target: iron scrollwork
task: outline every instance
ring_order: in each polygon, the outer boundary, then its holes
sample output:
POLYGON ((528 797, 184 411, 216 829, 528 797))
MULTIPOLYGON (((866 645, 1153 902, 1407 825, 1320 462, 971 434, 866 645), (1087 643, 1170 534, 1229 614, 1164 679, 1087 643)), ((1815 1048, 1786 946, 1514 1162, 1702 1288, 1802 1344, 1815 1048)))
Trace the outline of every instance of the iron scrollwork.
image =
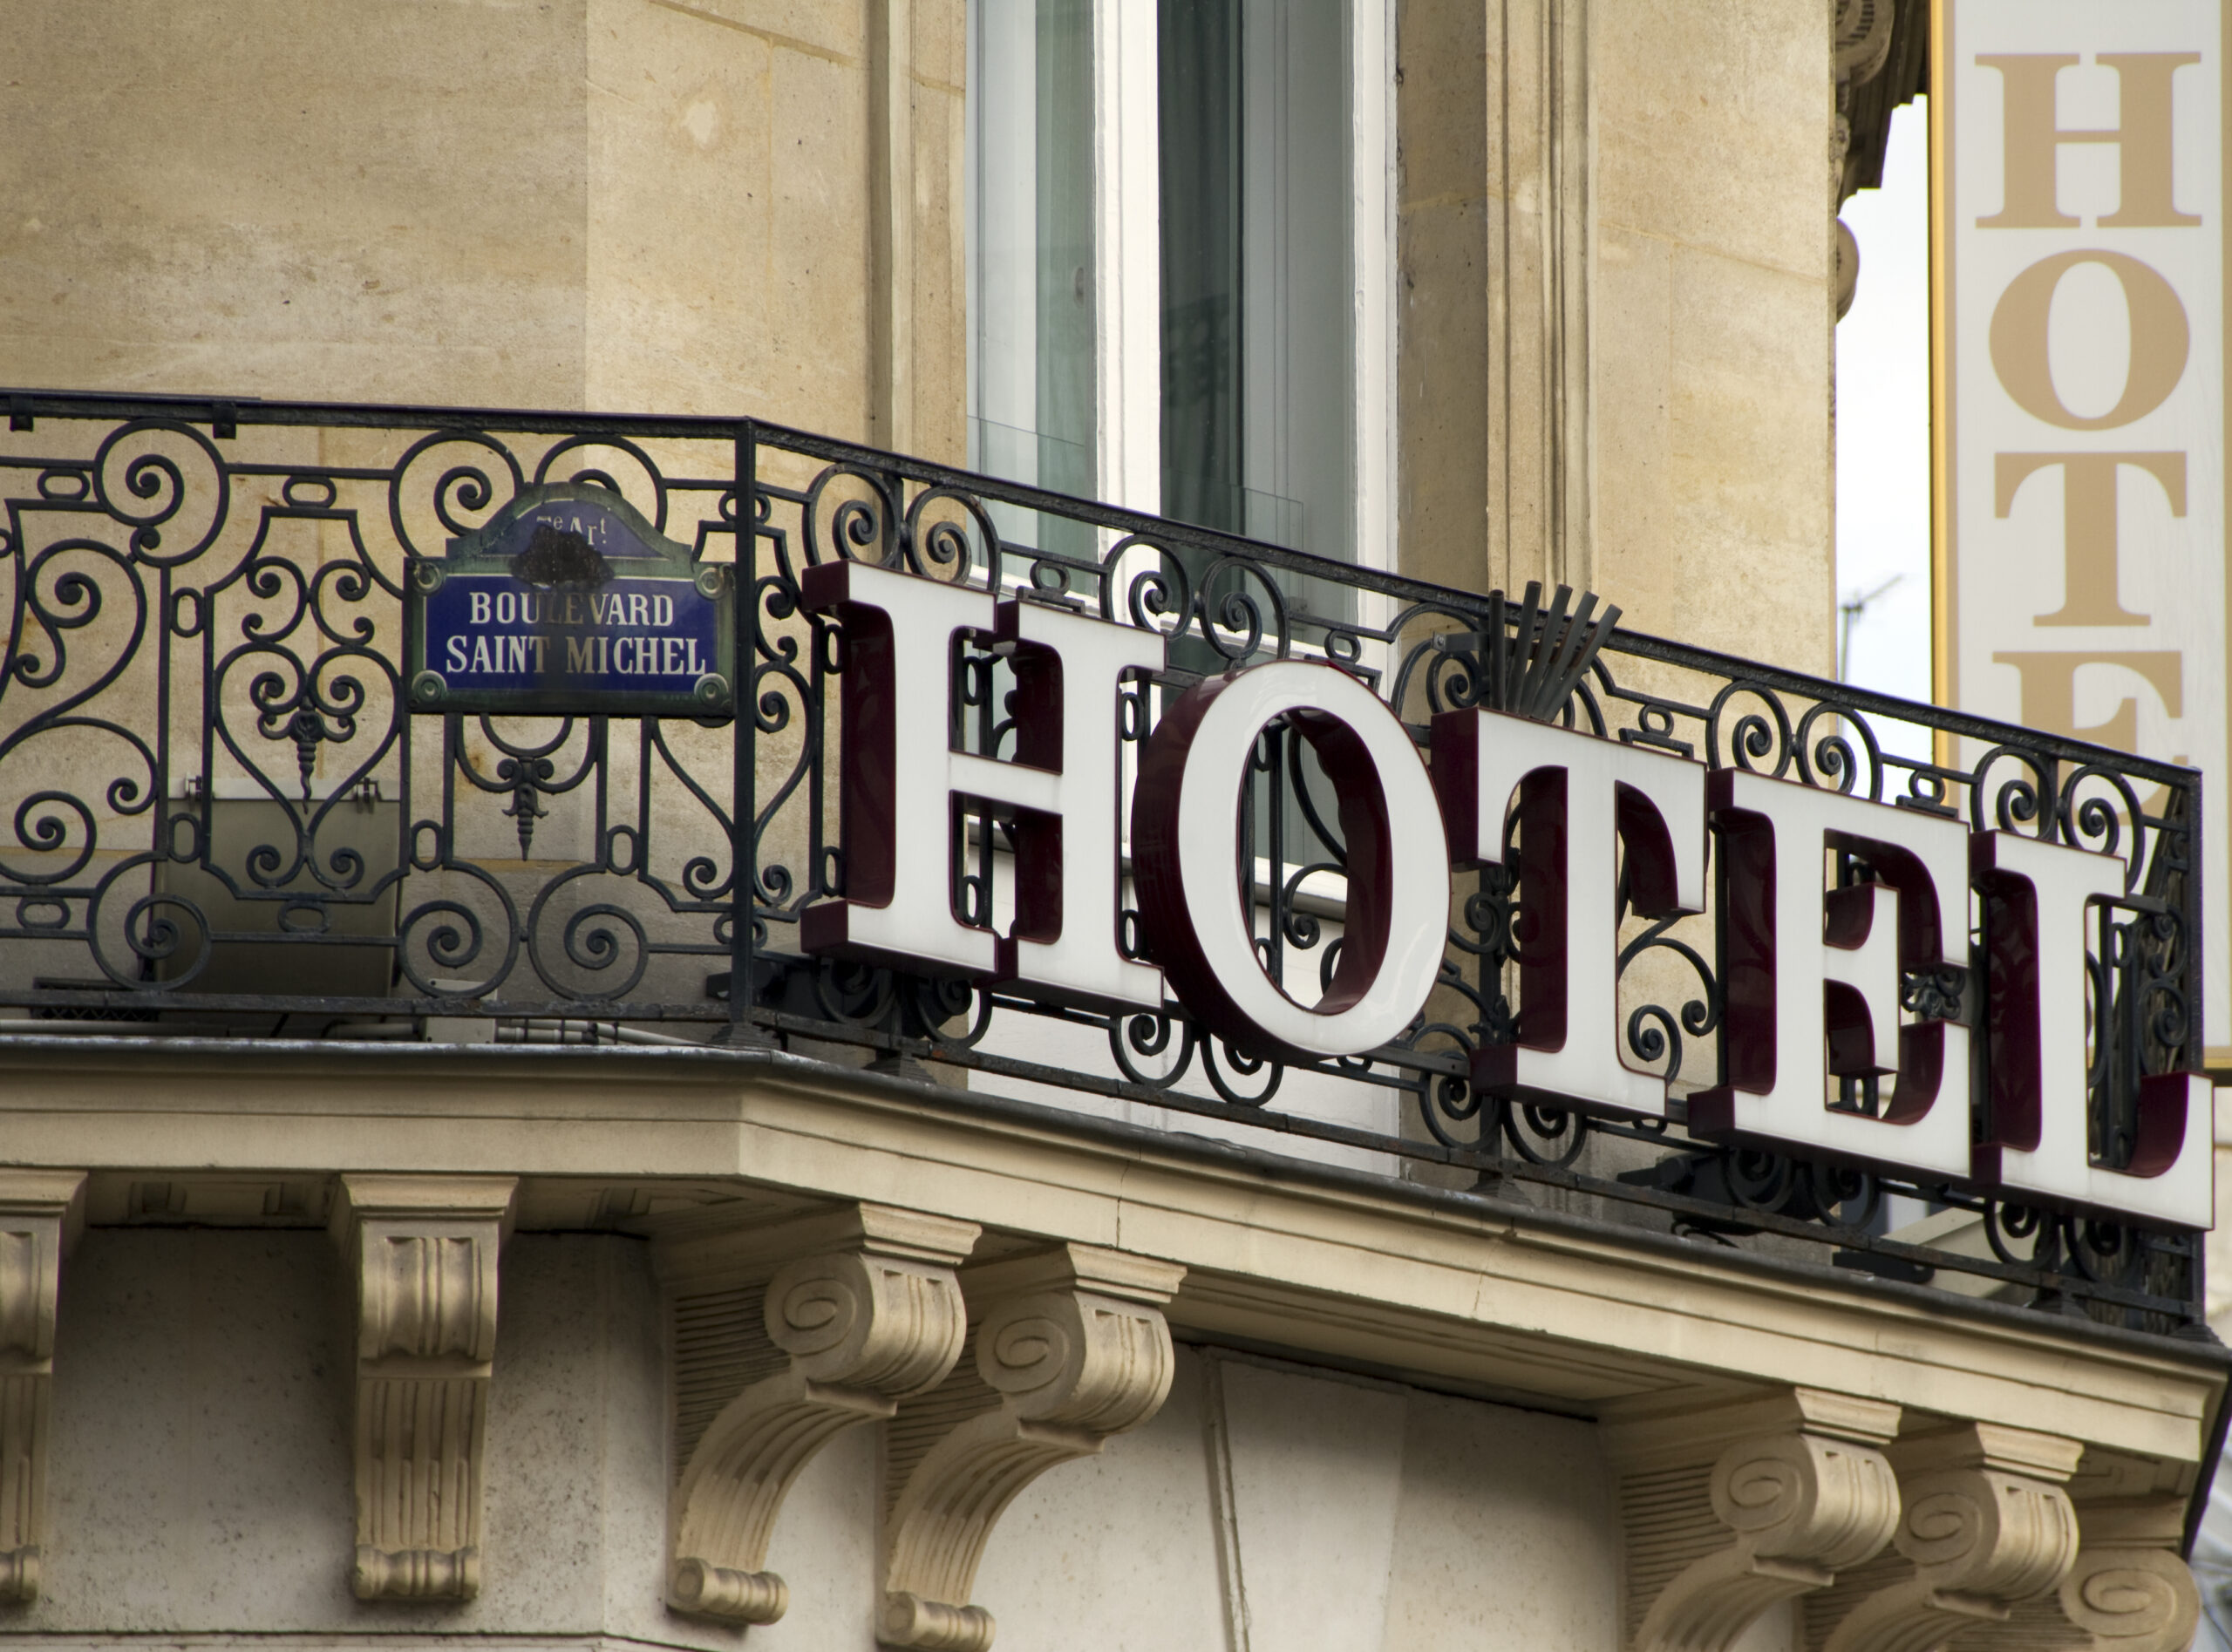
MULTIPOLYGON (((1130 772, 1166 702, 1202 676, 1264 659, 1320 658, 1364 681, 1416 731, 1436 711, 1483 705, 1663 751, 2123 857, 2128 887, 2102 914, 2092 962, 2093 1150, 2109 1164, 2130 1151, 2140 1081, 2198 1064, 2196 783, 2190 772, 1624 632, 1587 597, 1465 594, 752 421, 529 415, 489 425, 449 411, 190 402, 22 395, 0 460, 6 653, 0 683, 0 999, 40 1019, 93 1027, 118 1016, 242 1035, 388 1036, 467 1005, 529 1037, 539 1019, 585 1016, 632 1038, 852 1047, 1303 1138, 1392 1174, 1420 1162, 1552 1195, 1648 1206, 1677 1228, 1736 1242, 1756 1232, 1821 1243, 1885 1273, 1936 1265, 1988 1274, 2011 1292, 2159 1330, 2197 1322, 2201 1271, 2192 1240, 1687 1140, 1676 1119, 1627 1121, 1480 1096, 1467 1078, 1474 1050, 1523 1037, 1530 903, 1517 858, 1463 875, 1437 990, 1402 1037, 1353 1060, 1279 1064, 1214 1038, 1179 1008, 1113 1015, 1036 1002, 997 987, 807 958, 795 940, 800 913, 847 884, 832 754, 847 666, 842 630, 801 600, 806 569, 845 558, 1162 632, 1170 669, 1121 696, 1121 748, 1130 772), (399 642, 405 581, 533 488, 604 490, 689 554, 735 606, 734 701, 691 717, 412 715, 399 642), (1880 1233, 1892 1195, 1973 1210, 1991 1257, 1925 1255, 1880 1233), (1901 723, 1939 736, 1925 758, 1887 737, 1901 723)), ((1258 917, 1262 967, 1297 998, 1320 992, 1339 958, 1346 859, 1336 806, 1300 731, 1274 724, 1250 763, 1240 874, 1258 917)), ((1630 1064, 1665 1075, 1677 1097, 1713 1079, 1724 1004, 1710 920, 1637 918, 1621 894, 1620 1016, 1630 1064)), ((988 637, 966 651, 951 718, 962 750, 1013 755, 1013 666, 988 637)), ((966 921, 1003 924, 1012 820, 979 806, 957 832, 954 887, 966 921)), ((1977 972, 1943 969, 1902 982, 1910 1017, 1977 1022, 1977 972)))

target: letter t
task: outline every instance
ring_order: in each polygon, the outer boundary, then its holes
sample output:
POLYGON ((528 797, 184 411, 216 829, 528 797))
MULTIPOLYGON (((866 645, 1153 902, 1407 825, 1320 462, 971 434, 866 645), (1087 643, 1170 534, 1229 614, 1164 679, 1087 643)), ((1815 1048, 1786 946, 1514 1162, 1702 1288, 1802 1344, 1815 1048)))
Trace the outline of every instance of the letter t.
POLYGON ((1698 911, 1705 906, 1704 768, 1691 762, 1507 714, 1475 710, 1440 714, 1432 724, 1432 771, 1453 857, 1464 863, 1502 864, 1506 816, 1516 792, 1521 821, 1519 869, 1527 931, 1520 936, 1521 1004, 1516 1044, 1485 1045, 1473 1054, 1473 1083, 1492 1095, 1653 1117, 1665 1114, 1665 1080, 1623 1062, 1617 997, 1619 847, 1625 846, 1629 899, 1638 914, 1655 918, 1698 911))

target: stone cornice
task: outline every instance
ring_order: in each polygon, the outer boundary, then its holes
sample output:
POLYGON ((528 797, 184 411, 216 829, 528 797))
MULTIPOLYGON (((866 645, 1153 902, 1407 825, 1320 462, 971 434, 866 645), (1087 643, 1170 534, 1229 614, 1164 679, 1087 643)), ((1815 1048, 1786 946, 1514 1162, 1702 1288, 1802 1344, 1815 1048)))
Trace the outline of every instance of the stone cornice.
POLYGON ((1929 0, 1887 0, 1890 37, 1887 58, 1852 90, 1848 113, 1849 137, 1838 181, 1838 203, 1859 189, 1880 187, 1891 119, 1897 109, 1928 91, 1929 0))
POLYGON ((2195 1463, 2227 1374, 2224 1351, 2085 1325, 1805 1265, 1704 1247, 1630 1228, 1347 1173, 1017 1103, 769 1055, 688 1051, 528 1050, 0 1039, 0 1108, 16 1157, 34 1164, 183 1173, 221 1165, 287 1173, 428 1169, 523 1177, 568 1178, 626 1186, 666 1180, 762 1185, 813 1200, 882 1200, 1035 1241, 1091 1243, 1170 1258, 1189 1270, 1168 1319, 1180 1334, 1252 1342, 1313 1357, 1374 1361, 1392 1374, 1592 1413, 1663 1394, 1730 1400, 1772 1385, 1833 1386, 1863 1397, 2053 1432, 2171 1463, 2195 1463))

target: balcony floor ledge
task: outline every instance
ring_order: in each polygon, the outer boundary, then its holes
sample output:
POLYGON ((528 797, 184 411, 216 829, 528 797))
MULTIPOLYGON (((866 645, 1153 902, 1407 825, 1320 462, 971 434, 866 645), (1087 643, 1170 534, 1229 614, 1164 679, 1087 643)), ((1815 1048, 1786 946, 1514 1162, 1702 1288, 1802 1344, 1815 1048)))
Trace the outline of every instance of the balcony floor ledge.
POLYGON ((2232 1368, 2223 1346, 2128 1331, 1498 1199, 1297 1160, 1255 1148, 763 1050, 0 1036, 0 1111, 10 1165, 92 1171, 91 1220, 200 1225, 316 1225, 336 1173, 370 1170, 519 1175, 522 1228, 651 1232, 767 1217, 834 1199, 868 1199, 983 1224, 992 1251, 1059 1239, 1114 1247, 1183 1263, 1189 1273, 1169 1315, 1176 1333, 1577 1415, 1612 1417, 1720 1403, 1793 1383, 1893 1402, 1916 1411, 2050 1430, 2187 1479, 2206 1454, 2232 1368))

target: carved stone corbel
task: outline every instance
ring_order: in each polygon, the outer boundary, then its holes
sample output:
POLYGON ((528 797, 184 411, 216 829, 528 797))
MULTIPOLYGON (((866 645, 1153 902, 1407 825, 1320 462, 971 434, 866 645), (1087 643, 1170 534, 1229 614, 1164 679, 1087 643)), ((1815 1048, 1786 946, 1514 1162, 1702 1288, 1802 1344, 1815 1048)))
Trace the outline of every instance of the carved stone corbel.
POLYGON ((2186 1510, 2183 1498, 2149 1499, 2078 1506, 2079 1547, 2074 1565, 2058 1587, 2058 1606, 2070 1624, 2090 1636, 2092 1652, 2186 1652, 2196 1633, 2202 1605, 2194 1576, 2180 1555, 2186 1510))
POLYGON ((1881 74, 1889 54, 1896 11, 1895 0, 1830 0, 1833 24, 1834 116, 1830 150, 1831 207, 1835 318, 1841 322, 1854 301, 1859 273, 1859 248, 1850 230, 1837 215, 1843 201, 1854 192, 1847 162, 1852 138, 1852 107, 1856 89, 1881 74))
POLYGON ((2078 1466, 2083 1447, 2073 1440, 1990 1424, 1971 1423, 1895 1442, 1888 1453, 1898 1472, 1903 1513, 1895 1542, 1905 1563, 1889 1567, 1843 1612, 1822 1643, 1824 1652, 1935 1652, 1958 1633, 2007 1621, 2017 1605, 2052 1594, 2072 1572, 2079 1550, 2079 1523, 2064 1486, 2078 1466))
POLYGON ((992 1614, 970 1601, 977 1567, 992 1529, 1015 1496, 1051 1466, 1099 1451, 1107 1438, 1148 1422, 1168 1396, 1175 1357, 1162 1307, 1174 1296, 1185 1270, 1173 1264, 1083 1245, 1070 1245, 964 1272, 971 1355, 938 1390, 902 1405, 892 1428, 888 1465, 885 1582, 878 1639, 888 1646, 949 1652, 987 1652, 996 1633, 992 1614))
POLYGON ((0 1601, 28 1602, 37 1595, 44 1533, 44 1478, 60 1261, 81 1225, 85 1173, 74 1171, 0 1170, 0 1601))
POLYGON ((517 1183, 509 1177, 344 1174, 332 1223, 356 1291, 357 1365, 354 1445, 357 1533, 351 1588, 360 1599, 469 1599, 478 1593, 486 1413, 497 1327, 498 1257, 517 1183))
MULTIPOLYGON (((779 1352, 782 1368, 748 1382, 726 1400, 692 1444, 673 1498, 667 1601, 678 1611, 741 1623, 772 1623, 787 1609, 787 1585, 764 1565, 774 1525, 791 1485, 812 1458, 843 1429, 892 1417, 901 1399, 934 1389, 950 1373, 963 1348, 967 1315, 955 1272, 981 1232, 974 1224, 865 1204, 772 1227, 697 1238, 662 1247, 661 1268, 677 1303, 754 1302, 768 1343, 760 1363, 779 1352)), ((749 1376, 750 1362, 732 1368, 749 1376)))
POLYGON ((1694 1411, 1607 1427, 1606 1445, 1619 1466, 1631 1590, 1630 1614, 1635 1652, 1724 1652, 1777 1602, 1834 1584, 1839 1571, 1869 1560, 1892 1540, 1900 1506, 1894 1473, 1881 1449, 1898 1430, 1898 1406, 1810 1390, 1797 1390, 1701 1415, 1694 1411))

